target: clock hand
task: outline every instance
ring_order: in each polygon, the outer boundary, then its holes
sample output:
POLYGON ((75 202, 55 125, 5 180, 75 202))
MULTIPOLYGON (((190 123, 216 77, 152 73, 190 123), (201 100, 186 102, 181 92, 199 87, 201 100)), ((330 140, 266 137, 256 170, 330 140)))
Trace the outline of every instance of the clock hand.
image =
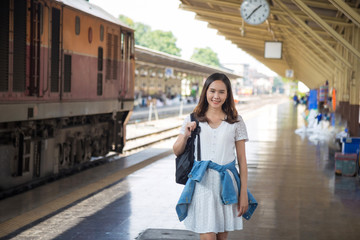
POLYGON ((263 6, 261 5, 260 5, 254 9, 246 19, 248 19, 261 7, 263 6))

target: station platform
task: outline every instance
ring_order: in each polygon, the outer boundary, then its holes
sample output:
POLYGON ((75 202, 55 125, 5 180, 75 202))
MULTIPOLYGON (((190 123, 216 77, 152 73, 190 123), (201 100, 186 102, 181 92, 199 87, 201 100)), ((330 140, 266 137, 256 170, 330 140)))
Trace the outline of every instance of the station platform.
MULTIPOLYGON (((99 166, 32 190, 0 201, 0 239, 7 239, 136 239, 140 240, 159 239, 199 239, 198 235, 185 230, 183 223, 179 222, 175 210, 175 206, 184 186, 175 183, 175 156, 171 153, 175 138, 157 144, 150 148, 129 156, 115 158, 110 163, 99 166)), ((326 142, 312 142, 305 138, 295 134, 295 130, 303 126, 302 106, 295 107, 288 99, 280 99, 275 103, 268 104, 251 111, 239 112, 243 117, 246 124, 250 141, 246 143, 248 166, 248 187, 257 200, 259 205, 250 221, 244 220, 244 230, 229 233, 229 240, 285 240, 315 239, 319 240, 340 239, 360 239, 360 185, 359 178, 338 176, 334 175, 334 160, 326 142)))

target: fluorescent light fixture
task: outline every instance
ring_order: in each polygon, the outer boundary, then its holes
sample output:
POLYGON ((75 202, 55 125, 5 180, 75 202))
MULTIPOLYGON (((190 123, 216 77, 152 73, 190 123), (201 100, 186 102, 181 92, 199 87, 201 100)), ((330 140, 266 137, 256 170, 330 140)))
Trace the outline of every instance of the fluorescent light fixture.
POLYGON ((282 57, 282 42, 275 42, 265 41, 264 54, 264 58, 269 59, 281 59, 282 57))

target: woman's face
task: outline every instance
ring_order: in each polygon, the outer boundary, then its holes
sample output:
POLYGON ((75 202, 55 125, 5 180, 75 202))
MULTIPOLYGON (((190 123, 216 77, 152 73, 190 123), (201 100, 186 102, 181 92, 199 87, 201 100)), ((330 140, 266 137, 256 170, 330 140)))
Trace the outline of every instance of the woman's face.
POLYGON ((221 107, 226 100, 227 96, 227 91, 226 86, 224 82, 220 80, 216 80, 210 84, 208 90, 207 88, 206 97, 209 104, 209 107, 214 108, 221 108, 221 107))

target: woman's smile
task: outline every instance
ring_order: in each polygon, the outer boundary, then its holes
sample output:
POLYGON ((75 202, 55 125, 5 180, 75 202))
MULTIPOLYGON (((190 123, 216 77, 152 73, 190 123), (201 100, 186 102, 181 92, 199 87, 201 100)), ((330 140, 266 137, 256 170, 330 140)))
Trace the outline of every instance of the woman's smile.
POLYGON ((210 85, 207 91, 207 100, 210 106, 216 108, 221 107, 226 100, 227 96, 227 90, 226 86, 223 81, 219 80, 217 80, 210 84, 210 85))

